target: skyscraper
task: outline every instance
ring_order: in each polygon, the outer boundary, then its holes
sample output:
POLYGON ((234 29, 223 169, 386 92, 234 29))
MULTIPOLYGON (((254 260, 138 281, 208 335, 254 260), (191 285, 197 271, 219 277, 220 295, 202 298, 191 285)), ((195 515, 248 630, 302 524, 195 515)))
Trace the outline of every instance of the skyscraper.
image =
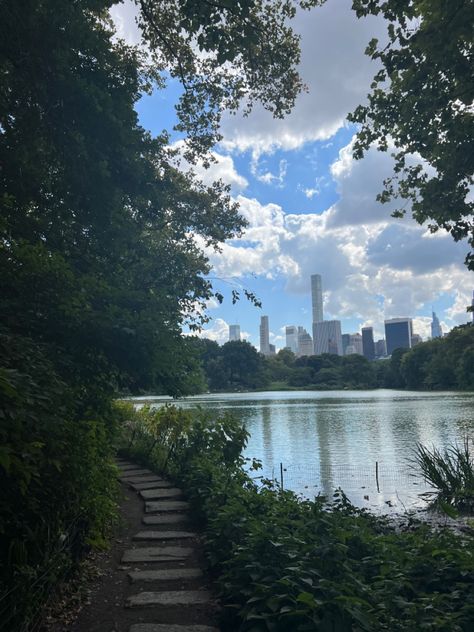
POLYGON ((241 341, 240 325, 229 325, 229 341, 241 341))
POLYGON ((270 355, 269 330, 269 321, 268 316, 262 316, 260 323, 260 352, 266 356, 270 355))
POLYGON ((286 326, 285 330, 286 336, 286 347, 290 349, 293 353, 297 354, 298 350, 298 330, 296 326, 286 326))
POLYGON ((410 349, 412 345, 411 338, 413 332, 412 329, 412 320, 409 318, 395 318, 391 319, 385 320, 385 334, 387 354, 391 355, 395 349, 400 348, 410 349))
POLYGON ((314 353, 313 345, 313 341, 309 333, 302 327, 298 327, 298 351, 297 353, 298 357, 305 356, 312 356, 314 353))
POLYGON ((313 274, 311 277, 311 284, 312 306, 312 322, 317 323, 323 321, 323 307, 322 288, 322 284, 321 275, 317 274, 313 274))
POLYGON ((350 334, 342 334, 342 355, 346 355, 346 351, 347 347, 350 345, 350 334))
POLYGON ((330 348, 332 351, 337 350, 337 355, 342 355, 342 346, 341 323, 337 320, 333 320, 329 321, 313 322, 313 330, 314 352, 317 356, 323 353, 329 353, 330 348))
POLYGON ((386 350, 386 344, 385 339, 380 339, 376 341, 375 346, 375 354, 377 358, 381 358, 386 356, 387 355, 386 350))
POLYGON ((442 331, 439 320, 435 312, 433 310, 432 314, 431 331, 431 337, 432 339, 442 337, 442 331))
POLYGON ((375 356, 375 349, 373 333, 373 327, 363 327, 361 331, 362 331, 362 340, 363 354, 365 358, 369 360, 373 360, 375 356))

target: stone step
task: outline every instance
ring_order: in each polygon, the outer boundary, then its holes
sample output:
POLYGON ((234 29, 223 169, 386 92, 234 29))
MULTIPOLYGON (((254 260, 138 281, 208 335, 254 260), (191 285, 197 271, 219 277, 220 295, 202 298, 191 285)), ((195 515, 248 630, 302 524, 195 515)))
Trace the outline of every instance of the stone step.
POLYGON ((193 606, 199 604, 205 604, 212 600, 209 591, 162 591, 160 592, 141 592, 128 598, 126 604, 127 607, 132 607, 185 606, 193 606))
POLYGON ((151 530, 149 531, 141 531, 133 536, 133 540, 141 541, 146 540, 156 540, 179 539, 185 539, 198 537, 196 533, 181 531, 155 531, 151 530))
POLYGON ((135 468, 135 469, 122 472, 121 473, 121 478, 130 478, 144 476, 154 476, 153 472, 150 471, 152 470, 141 468, 135 468))
POLYGON ((140 624, 135 624, 130 627, 129 632, 219 632, 218 628, 205 625, 190 625, 168 624, 138 623, 140 624))
POLYGON ((175 569, 163 569, 155 570, 133 571, 127 574, 132 583, 141 582, 166 581, 181 580, 200 578, 203 574, 202 570, 198 568, 179 568, 175 569))
POLYGON ((154 482, 162 480, 155 475, 150 472, 146 475, 139 476, 135 475, 131 476, 123 475, 119 476, 119 480, 127 484, 133 484, 147 482, 154 482))
POLYGON ((163 479, 156 478, 155 481, 153 481, 142 483, 131 483, 130 485, 134 490, 139 491, 143 490, 160 488, 165 489, 173 487, 173 484, 163 479))
POLYGON ((154 488, 156 489, 140 490, 140 496, 145 500, 162 499, 181 498, 182 496, 182 490, 175 488, 154 488))
POLYGON ((121 464, 117 464, 121 471, 125 471, 143 469, 143 467, 136 464, 130 463, 125 463, 121 464))
POLYGON ((159 525, 182 524, 188 522, 188 516, 183 513, 164 513, 160 514, 144 516, 142 519, 143 524, 148 525, 159 525))
POLYGON ((184 510, 189 509, 189 503, 185 501, 168 501, 164 500, 162 501, 149 501, 145 503, 145 513, 167 512, 180 511, 184 510))
POLYGON ((188 547, 174 546, 166 546, 164 547, 149 547, 126 550, 123 555, 122 559, 122 563, 129 563, 142 562, 146 563, 161 562, 183 561, 193 553, 193 549, 188 547))

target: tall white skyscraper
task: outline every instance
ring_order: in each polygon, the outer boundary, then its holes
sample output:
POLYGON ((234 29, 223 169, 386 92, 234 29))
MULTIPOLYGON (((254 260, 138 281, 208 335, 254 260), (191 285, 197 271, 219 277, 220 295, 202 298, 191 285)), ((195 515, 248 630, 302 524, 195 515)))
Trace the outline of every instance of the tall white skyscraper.
POLYGON ((262 316, 260 323, 260 352, 265 355, 270 355, 271 351, 270 352, 269 333, 269 321, 268 316, 262 316))
POLYGON ((240 341, 241 339, 240 325, 229 325, 229 341, 240 341))
POLYGON ((432 312, 431 333, 431 337, 432 339, 442 337, 442 330, 441 328, 439 319, 434 311, 432 312))
POLYGON ((311 277, 311 284, 312 306, 312 322, 317 323, 323 321, 323 305, 322 288, 322 284, 321 275, 317 274, 313 274, 311 277))
POLYGON ((323 353, 337 353, 337 355, 342 355, 342 345, 341 322, 338 320, 332 320, 313 323, 313 329, 314 351, 315 355, 319 355, 323 353))
POLYGON ((286 347, 290 349, 293 353, 297 354, 298 350, 298 330, 296 326, 286 326, 285 330, 286 338, 286 347))

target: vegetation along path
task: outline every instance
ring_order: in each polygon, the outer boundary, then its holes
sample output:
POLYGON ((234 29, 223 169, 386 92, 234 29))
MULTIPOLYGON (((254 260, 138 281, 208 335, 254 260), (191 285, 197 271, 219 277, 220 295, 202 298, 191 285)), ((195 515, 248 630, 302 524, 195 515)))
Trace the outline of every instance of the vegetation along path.
POLYGON ((217 614, 217 605, 207 588, 202 563, 198 535, 190 531, 188 504, 182 497, 182 493, 169 482, 150 471, 124 460, 119 460, 120 478, 124 491, 123 516, 125 520, 123 532, 117 550, 113 550, 108 563, 112 565, 92 594, 90 603, 82 612, 71 628, 71 632, 181 632, 217 632, 218 628, 213 625, 217 614))

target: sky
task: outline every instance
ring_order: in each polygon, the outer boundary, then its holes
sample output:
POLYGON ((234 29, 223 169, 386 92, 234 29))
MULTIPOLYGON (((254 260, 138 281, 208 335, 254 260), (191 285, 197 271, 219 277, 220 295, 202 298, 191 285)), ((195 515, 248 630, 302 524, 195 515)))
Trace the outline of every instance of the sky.
MULTIPOLYGON (((269 315, 270 341, 277 349, 285 347, 285 325, 302 325, 311 333, 310 274, 319 273, 322 277, 325 319, 341 319, 342 333, 354 333, 364 326, 373 326, 376 339, 383 337, 383 319, 395 317, 413 317, 414 331, 425 339, 429 337, 432 308, 438 314, 444 331, 470 320, 465 307, 471 303, 474 275, 462 264, 468 248, 465 243, 456 243, 444 231, 433 234, 408 216, 402 220, 389 217, 394 206, 375 202, 385 177, 391 174, 393 163, 390 154, 370 150, 363 160, 354 161, 351 149, 356 128, 346 120, 347 114, 365 100, 378 65, 363 54, 371 37, 385 38, 385 23, 376 17, 357 19, 348 0, 331 0, 323 6, 297 16, 293 27, 301 36, 302 56, 299 70, 309 90, 299 96, 294 110, 285 120, 277 120, 258 106, 249 117, 225 115, 222 124, 223 141, 213 149, 217 163, 207 170, 198 166, 197 171, 205 183, 220 178, 229 185, 249 225, 242 239, 225 242, 220 255, 209 251, 215 288, 227 297, 222 305, 210 300, 208 308, 212 320, 201 334, 222 344, 228 340, 228 324, 240 324, 243 337, 258 348, 260 316, 269 315), (229 298, 232 288, 252 290, 263 303, 259 310, 244 299, 233 306, 229 298)), ((142 98, 137 105, 140 123, 154 134, 171 129, 175 121, 174 106, 180 92, 179 84, 171 82, 167 89, 142 98)), ((132 3, 124 2, 111 10, 119 34, 132 44, 139 42, 132 3)), ((180 143, 179 135, 173 135, 172 142, 180 143)))

